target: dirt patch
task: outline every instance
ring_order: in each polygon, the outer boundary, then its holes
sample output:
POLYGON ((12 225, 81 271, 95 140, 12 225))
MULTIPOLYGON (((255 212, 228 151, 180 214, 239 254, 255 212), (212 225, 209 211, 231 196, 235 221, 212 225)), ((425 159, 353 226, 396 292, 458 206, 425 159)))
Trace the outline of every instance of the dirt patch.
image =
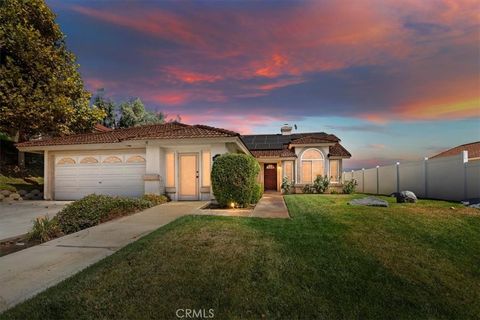
POLYGON ((24 236, 18 237, 6 240, 7 241, 0 241, 0 257, 3 256, 34 246, 40 244, 41 242, 37 240, 28 240, 26 235, 24 236))

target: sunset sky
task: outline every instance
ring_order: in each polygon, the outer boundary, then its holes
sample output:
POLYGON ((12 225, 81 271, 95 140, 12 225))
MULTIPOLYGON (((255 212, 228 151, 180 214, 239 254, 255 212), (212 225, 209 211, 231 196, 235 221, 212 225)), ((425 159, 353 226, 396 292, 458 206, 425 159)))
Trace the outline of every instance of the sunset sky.
POLYGON ((67 45, 77 56, 84 82, 91 93, 101 87, 116 101, 139 96, 150 110, 162 111, 172 116, 181 115, 182 121, 191 124, 200 123, 235 130, 242 133, 278 133, 282 123, 297 124, 298 132, 323 131, 336 134, 354 157, 345 164, 348 169, 423 158, 450 147, 480 139, 480 1, 426 0, 294 1, 193 1, 171 2, 137 1, 52 1, 46 1, 57 15, 57 20, 66 36, 67 45))

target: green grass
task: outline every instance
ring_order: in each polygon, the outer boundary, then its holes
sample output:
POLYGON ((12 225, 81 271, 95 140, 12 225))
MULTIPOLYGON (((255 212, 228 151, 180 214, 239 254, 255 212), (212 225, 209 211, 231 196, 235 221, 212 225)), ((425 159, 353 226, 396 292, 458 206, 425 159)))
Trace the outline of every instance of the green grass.
POLYGON ((480 312, 480 212, 442 201, 421 201, 417 204, 395 204, 392 198, 386 198, 392 205, 388 208, 352 207, 345 204, 349 199, 361 196, 291 195, 286 198, 292 220, 193 216, 185 217, 141 239, 80 273, 0 316, 5 319, 52 319, 143 318, 175 319, 176 308, 214 309, 216 319, 433 319, 477 319, 480 312))
POLYGON ((0 175, 0 190, 8 190, 13 192, 24 189, 23 190, 29 191, 40 188, 40 192, 43 185, 43 177, 29 177, 24 179, 22 178, 12 177, 0 175))

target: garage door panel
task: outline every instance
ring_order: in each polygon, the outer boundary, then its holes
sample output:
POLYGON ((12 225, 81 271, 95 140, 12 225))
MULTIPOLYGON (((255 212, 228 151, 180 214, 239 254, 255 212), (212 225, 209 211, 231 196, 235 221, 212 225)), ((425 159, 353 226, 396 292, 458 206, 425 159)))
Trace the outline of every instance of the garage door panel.
MULTIPOLYGON (((81 163, 79 160, 89 157, 81 154, 67 157, 75 160, 75 164, 69 163, 65 164, 64 159, 68 156, 57 156, 55 170, 55 198, 59 200, 76 200, 93 193, 98 194, 138 197, 144 194, 144 184, 143 177, 145 173, 145 163, 124 163, 125 159, 129 158, 133 154, 123 154, 115 153, 93 157, 100 161, 97 163, 81 163)), ((144 158, 145 154, 137 154, 144 158)))

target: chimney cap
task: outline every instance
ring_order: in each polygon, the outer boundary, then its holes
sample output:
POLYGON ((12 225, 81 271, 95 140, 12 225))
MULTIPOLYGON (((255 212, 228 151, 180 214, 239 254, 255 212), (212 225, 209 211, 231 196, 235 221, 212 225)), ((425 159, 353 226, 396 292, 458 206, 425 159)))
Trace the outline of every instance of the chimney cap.
POLYGON ((281 131, 282 135, 290 135, 292 132, 292 126, 287 125, 289 124, 285 124, 281 127, 281 131))

